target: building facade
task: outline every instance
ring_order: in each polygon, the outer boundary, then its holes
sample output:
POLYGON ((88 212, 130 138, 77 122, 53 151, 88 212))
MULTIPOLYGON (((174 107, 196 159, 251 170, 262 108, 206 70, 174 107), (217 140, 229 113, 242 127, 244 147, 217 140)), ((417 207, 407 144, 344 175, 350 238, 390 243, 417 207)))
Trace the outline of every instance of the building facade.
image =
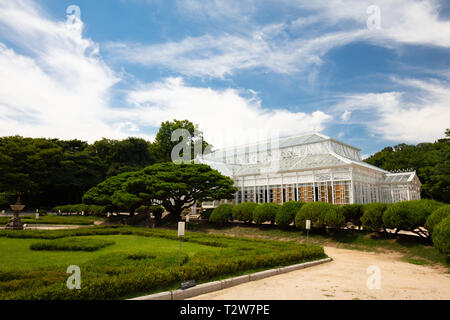
MULTIPOLYGON (((402 201, 420 199, 420 191, 421 183, 417 176, 416 172, 389 172, 361 161, 360 150, 319 133, 311 133, 302 135, 281 138, 254 144, 219 150, 203 156, 195 161, 207 164, 233 179, 238 190, 233 203, 237 204, 243 202, 270 203, 277 203, 282 204, 288 201, 316 202, 320 201, 341 205, 358 203, 362 204, 374 202, 391 203, 402 201)), ((204 203, 203 208, 216 206, 221 202, 217 201, 213 203, 204 203)))

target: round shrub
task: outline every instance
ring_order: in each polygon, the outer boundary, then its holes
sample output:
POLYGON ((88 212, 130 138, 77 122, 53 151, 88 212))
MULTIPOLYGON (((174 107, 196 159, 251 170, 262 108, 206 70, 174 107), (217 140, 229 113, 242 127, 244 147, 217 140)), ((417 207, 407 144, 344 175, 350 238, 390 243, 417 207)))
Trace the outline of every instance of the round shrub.
POLYGON ((253 212, 257 205, 256 203, 246 202, 237 205, 233 207, 232 214, 233 219, 236 220, 246 222, 251 222, 253 219, 253 212))
POLYGON ((361 222, 361 218, 363 215, 363 205, 361 204, 349 204, 343 206, 343 212, 346 222, 349 222, 356 226, 360 227, 362 225, 361 222))
POLYGON ((390 205, 383 216, 383 222, 386 228, 401 230, 414 230, 425 225, 427 219, 432 213, 435 210, 443 205, 437 201, 429 200, 415 200, 409 201, 400 202, 390 205))
POLYGON ((259 205, 254 209, 253 214, 253 219, 257 224, 261 224, 265 222, 271 222, 272 224, 276 221, 275 220, 277 213, 281 207, 279 204, 273 203, 264 203, 259 205))
POLYGON ((345 217, 343 211, 345 210, 342 208, 337 206, 333 206, 333 207, 326 211, 324 215, 324 222, 326 226, 326 227, 330 228, 339 229, 344 226, 345 226, 346 220, 345 222, 345 217))
POLYGON ((363 205, 363 215, 361 218, 361 222, 364 229, 368 231, 380 231, 380 229, 384 228, 383 217, 388 205, 384 203, 371 203, 363 205))
POLYGON ((447 216, 446 218, 442 220, 439 224, 434 227, 434 230, 432 235, 432 239, 435 246, 441 253, 445 254, 450 255, 450 216, 447 216))
POLYGON ((335 210, 335 206, 331 204, 323 202, 316 202, 314 203, 310 203, 303 205, 296 215, 295 218, 295 225, 298 229, 305 230, 306 228, 306 220, 311 220, 311 228, 316 229, 325 228, 325 216, 331 211, 335 210))
POLYGON ((435 226, 437 225, 443 220, 450 215, 450 205, 446 205, 434 210, 434 211, 428 218, 425 224, 425 228, 427 229, 430 234, 432 234, 435 226))
POLYGON ((277 225, 281 228, 288 228, 289 226, 294 220, 297 213, 305 203, 303 202, 294 201, 291 201, 284 203, 278 211, 276 215, 275 221, 277 225))
POLYGON ((221 204, 212 211, 209 217, 209 221, 216 224, 223 224, 229 221, 232 216, 233 205, 229 204, 221 204))

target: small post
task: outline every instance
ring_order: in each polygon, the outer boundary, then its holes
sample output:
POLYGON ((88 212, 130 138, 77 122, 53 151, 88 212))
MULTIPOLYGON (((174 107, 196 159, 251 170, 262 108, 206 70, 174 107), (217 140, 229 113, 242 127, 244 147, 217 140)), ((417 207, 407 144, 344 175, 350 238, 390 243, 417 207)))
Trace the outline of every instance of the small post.
POLYGON ((308 241, 309 235, 309 231, 311 228, 311 220, 306 220, 306 224, 307 236, 307 243, 308 241))
POLYGON ((179 257, 179 266, 181 266, 181 250, 182 238, 184 237, 185 231, 185 222, 178 222, 178 236, 180 240, 179 257))

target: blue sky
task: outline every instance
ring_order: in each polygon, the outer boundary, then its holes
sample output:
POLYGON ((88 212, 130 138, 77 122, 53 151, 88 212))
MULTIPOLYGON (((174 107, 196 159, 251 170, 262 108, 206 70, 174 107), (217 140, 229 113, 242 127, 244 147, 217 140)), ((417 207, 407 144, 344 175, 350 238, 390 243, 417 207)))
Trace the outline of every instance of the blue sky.
POLYGON ((360 148, 363 155, 369 155, 386 146, 401 143, 431 142, 443 136, 450 123, 450 6, 445 1, 383 0, 310 1, 290 0, 270 1, 164 0, 0 0, 0 136, 17 134, 35 137, 77 138, 92 141, 105 137, 121 139, 130 136, 139 136, 152 140, 161 122, 173 119, 188 119, 199 125, 207 140, 217 147, 263 139, 269 134, 282 135, 318 131, 360 148), (79 6, 81 17, 66 12, 70 5, 79 6))

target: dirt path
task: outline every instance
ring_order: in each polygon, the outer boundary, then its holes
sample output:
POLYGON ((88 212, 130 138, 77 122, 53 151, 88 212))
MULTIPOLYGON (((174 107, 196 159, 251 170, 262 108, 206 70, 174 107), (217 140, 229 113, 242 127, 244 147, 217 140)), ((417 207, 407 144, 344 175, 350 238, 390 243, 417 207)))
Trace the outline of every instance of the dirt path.
POLYGON ((334 261, 321 265, 243 284, 235 287, 196 297, 193 299, 240 300, 263 300, 276 299, 280 300, 323 299, 378 299, 382 300, 399 299, 450 299, 450 276, 444 268, 433 266, 423 266, 411 264, 400 260, 400 255, 395 253, 384 254, 328 247, 324 247, 326 252, 334 261), (381 289, 369 289, 366 284, 369 277, 373 280, 374 272, 367 273, 368 266, 378 266, 381 273, 381 289))

